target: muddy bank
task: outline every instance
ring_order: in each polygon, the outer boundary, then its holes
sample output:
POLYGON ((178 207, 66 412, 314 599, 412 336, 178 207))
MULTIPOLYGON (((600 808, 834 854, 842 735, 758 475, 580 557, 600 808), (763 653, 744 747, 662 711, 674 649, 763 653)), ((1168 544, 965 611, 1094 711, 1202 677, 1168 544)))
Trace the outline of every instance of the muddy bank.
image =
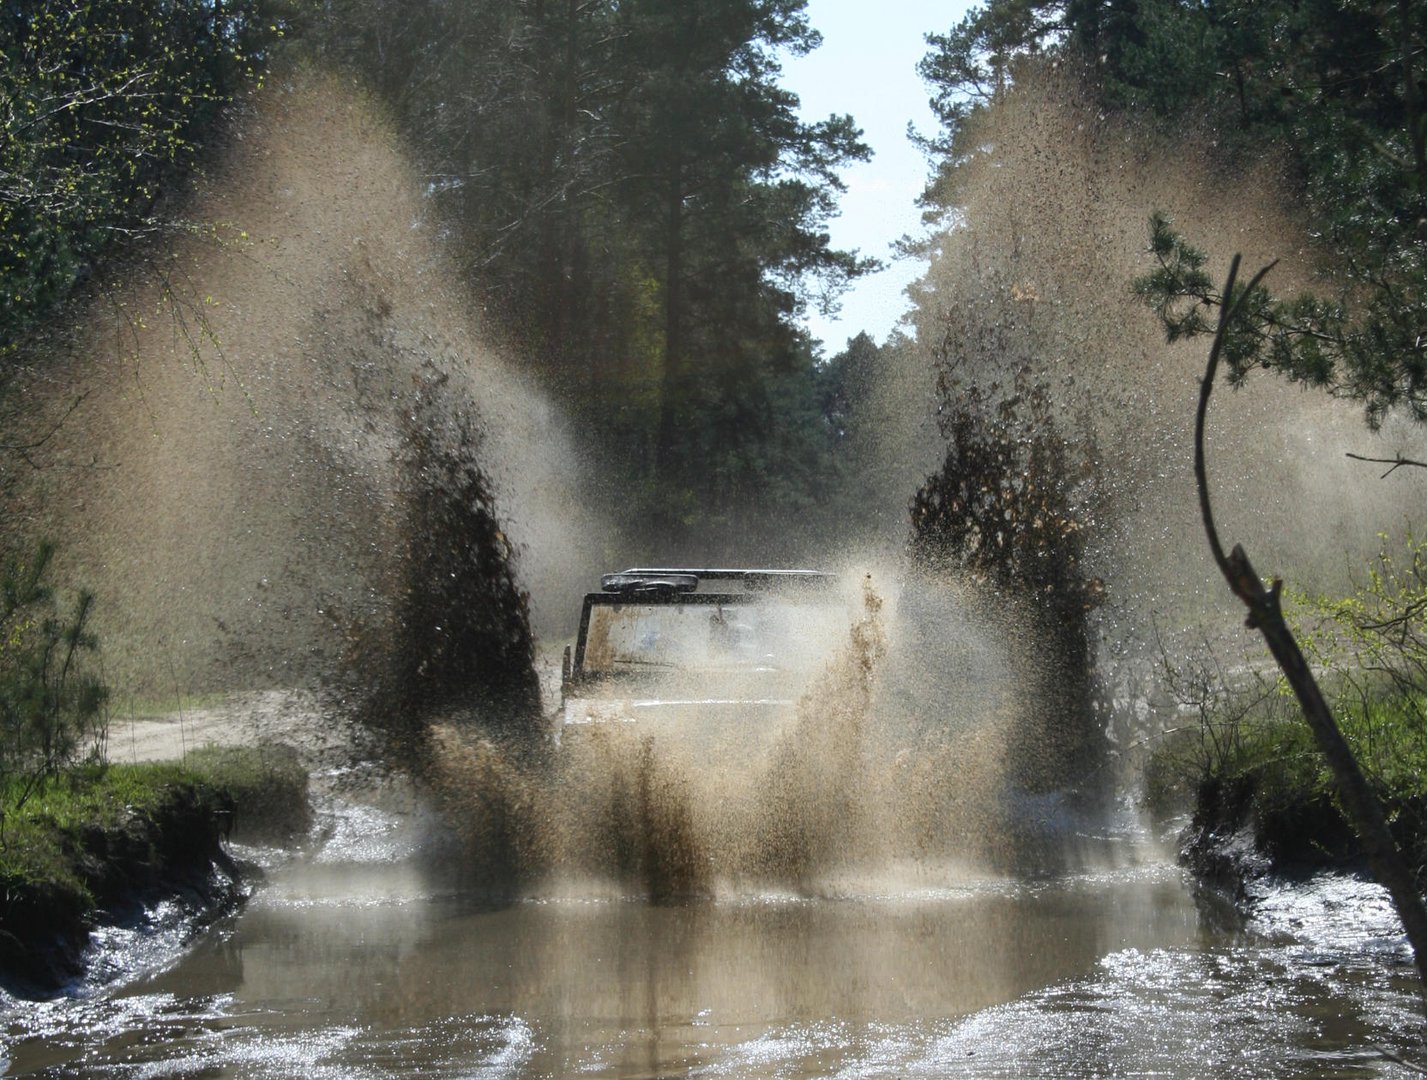
POLYGON ((146 906, 179 897, 198 913, 217 913, 231 909, 242 897, 241 873, 224 848, 222 839, 232 809, 216 791, 195 784, 175 788, 152 813, 132 815, 118 827, 83 826, 60 841, 73 869, 73 879, 6 882, 6 906, 0 913, 0 980, 10 992, 27 996, 47 996, 83 974, 83 954, 94 925, 136 919, 146 906))
POLYGON ((194 754, 192 764, 114 767, 56 782, 62 793, 22 819, 8 822, 10 836, 0 874, 0 988, 17 997, 43 998, 59 993, 85 975, 87 947, 99 927, 139 927, 158 904, 176 907, 193 930, 238 906, 246 896, 252 872, 232 858, 226 845, 234 832, 273 843, 305 834, 310 819, 306 773, 293 753, 270 747, 194 754))
MULTIPOLYGON (((1287 880, 1305 878, 1324 869, 1371 877, 1359 840, 1332 799, 1319 792, 1304 792, 1300 798, 1284 801, 1264 798, 1252 775, 1227 779, 1213 778, 1202 783, 1197 792, 1193 817, 1180 836, 1179 859, 1203 884, 1239 901, 1247 899, 1252 882, 1270 875, 1287 880)), ((1427 818, 1427 806, 1421 798, 1384 796, 1384 804, 1395 839, 1419 879, 1427 865, 1427 838, 1421 825, 1427 818)))

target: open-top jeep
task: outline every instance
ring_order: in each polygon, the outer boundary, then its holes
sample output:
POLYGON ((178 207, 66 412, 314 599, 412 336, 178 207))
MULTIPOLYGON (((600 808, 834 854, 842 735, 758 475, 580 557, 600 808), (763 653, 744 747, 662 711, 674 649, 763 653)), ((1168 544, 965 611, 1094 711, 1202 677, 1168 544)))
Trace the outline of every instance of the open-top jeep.
POLYGON ((809 570, 699 569, 635 569, 603 576, 601 590, 584 597, 577 640, 565 653, 562 677, 562 707, 556 719, 557 740, 589 726, 628 723, 654 728, 689 722, 705 726, 767 722, 771 714, 792 705, 835 641, 845 640, 847 621, 842 596, 834 576, 809 570))

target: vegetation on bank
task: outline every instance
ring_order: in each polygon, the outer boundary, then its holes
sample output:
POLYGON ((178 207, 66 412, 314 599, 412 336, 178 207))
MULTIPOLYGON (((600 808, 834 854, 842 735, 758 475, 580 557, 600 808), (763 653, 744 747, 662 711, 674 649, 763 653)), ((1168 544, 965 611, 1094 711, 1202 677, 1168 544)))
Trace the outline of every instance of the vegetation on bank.
MULTIPOLYGON (((25 883, 51 883, 74 889, 89 902, 94 896, 85 884, 86 867, 74 859, 89 832, 120 832, 137 821, 159 819, 169 803, 191 799, 194 807, 225 832, 256 840, 284 840, 305 831, 310 817, 307 800, 308 776, 295 751, 279 744, 253 747, 209 747, 189 753, 185 761, 90 765, 71 769, 6 818, 0 850, 0 878, 9 887, 25 883)), ((13 805, 14 783, 2 793, 7 805, 13 805)))
MULTIPOLYGON (((1276 865, 1345 863, 1358 859, 1361 850, 1343 815, 1330 770, 1291 698, 1274 693, 1246 712, 1232 707, 1174 731, 1156 748, 1147 771, 1146 796, 1155 810, 1194 809, 1187 854, 1191 857, 1248 829, 1256 849, 1276 865)), ((1387 812, 1394 836, 1416 873, 1427 871, 1427 738, 1413 718, 1423 699, 1410 700, 1388 698, 1337 711, 1342 730, 1387 812)))
POLYGON ((25 558, 13 557, 0 564, 0 979, 49 989, 78 973, 80 953, 93 916, 187 888, 207 906, 237 895, 236 876, 221 841, 235 830, 259 840, 282 840, 307 830, 307 773, 295 751, 284 747, 212 748, 185 755, 185 762, 118 765, 105 762, 109 693, 95 636, 87 628, 95 598, 83 591, 70 601, 56 593, 47 580, 53 546, 43 543, 25 558), (214 866, 230 871, 226 890, 212 888, 214 866))
POLYGON ((97 661, 97 641, 87 628, 93 604, 93 594, 80 592, 69 613, 46 579, 54 546, 44 542, 25 558, 10 558, 0 568, 0 830, 11 812, 18 812, 50 782, 81 760, 99 760, 105 727, 108 692, 97 661))
MULTIPOLYGON (((1147 772, 1146 795, 1151 807, 1161 811, 1190 805, 1194 812, 1186 852, 1193 861, 1242 830, 1250 830, 1256 849, 1276 864, 1330 864, 1359 858, 1361 847, 1346 822, 1330 769, 1282 680, 1247 669, 1234 676, 1203 660, 1176 667, 1168 676, 1181 705, 1196 717, 1172 730, 1154 750, 1147 772)), ((1402 544, 1385 544, 1358 587, 1348 597, 1294 596, 1291 616, 1349 745, 1385 809, 1393 835, 1416 874, 1427 872, 1427 544, 1409 536, 1402 544)))
POLYGON ((105 911, 112 916, 148 900, 185 891, 209 906, 237 896, 236 874, 222 843, 231 834, 268 841, 287 840, 306 831, 309 821, 306 771, 290 747, 263 746, 248 748, 210 748, 189 754, 185 763, 93 764, 74 766, 32 792, 17 810, 19 780, 11 778, 0 793, 7 809, 0 852, 0 979, 45 989, 76 975, 90 925, 105 911), (226 872, 215 888, 214 869, 226 872))

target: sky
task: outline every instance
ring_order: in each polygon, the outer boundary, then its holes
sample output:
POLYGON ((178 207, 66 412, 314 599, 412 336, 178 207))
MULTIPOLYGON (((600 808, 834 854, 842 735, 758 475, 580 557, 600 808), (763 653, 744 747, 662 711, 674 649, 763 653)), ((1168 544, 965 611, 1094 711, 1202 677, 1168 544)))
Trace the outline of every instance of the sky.
POLYGON ((929 90, 916 74, 916 64, 928 51, 923 35, 950 30, 972 5, 964 0, 889 0, 875 5, 863 0, 807 0, 809 23, 823 34, 823 45, 806 57, 785 59, 781 83, 800 97, 802 117, 812 122, 834 114, 851 113, 874 152, 873 161, 852 166, 842 173, 848 190, 841 198, 841 215, 829 223, 833 246, 882 259, 887 269, 859 280, 842 298, 840 314, 828 319, 810 309, 806 322, 813 336, 823 341, 827 356, 841 351, 849 338, 864 330, 879 342, 884 341, 908 306, 902 290, 922 272, 921 260, 893 260, 889 246, 901 236, 919 231, 920 212, 915 203, 928 175, 928 162, 905 136, 909 120, 923 134, 935 131, 935 122, 928 104, 929 90))

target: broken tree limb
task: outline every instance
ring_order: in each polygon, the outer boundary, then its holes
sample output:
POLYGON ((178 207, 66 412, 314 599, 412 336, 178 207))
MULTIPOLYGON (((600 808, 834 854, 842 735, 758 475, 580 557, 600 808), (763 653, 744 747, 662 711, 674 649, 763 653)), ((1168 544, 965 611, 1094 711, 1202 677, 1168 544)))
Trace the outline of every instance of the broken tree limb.
POLYGON ((1349 452, 1345 455, 1351 459, 1370 463, 1387 464, 1392 466, 1381 475, 1380 479, 1385 478, 1398 468, 1408 466, 1427 468, 1427 462, 1406 458, 1399 453, 1396 458, 1373 458, 1349 452))
POLYGON ((1226 333, 1240 297, 1251 292, 1273 265, 1262 268, 1238 298, 1233 290, 1241 258, 1236 254, 1231 264, 1218 323, 1200 393, 1194 437, 1195 472, 1202 518, 1215 562, 1233 592, 1248 608, 1247 626, 1260 632, 1294 693, 1317 744, 1329 764, 1342 808, 1357 836, 1373 874, 1390 895, 1412 949, 1423 991, 1427 991, 1427 906, 1389 830, 1381 803, 1364 775, 1329 708, 1295 638, 1282 615, 1280 599, 1282 581, 1276 578, 1267 589, 1240 544, 1226 556, 1215 525, 1208 490, 1204 443, 1207 410, 1226 333))

